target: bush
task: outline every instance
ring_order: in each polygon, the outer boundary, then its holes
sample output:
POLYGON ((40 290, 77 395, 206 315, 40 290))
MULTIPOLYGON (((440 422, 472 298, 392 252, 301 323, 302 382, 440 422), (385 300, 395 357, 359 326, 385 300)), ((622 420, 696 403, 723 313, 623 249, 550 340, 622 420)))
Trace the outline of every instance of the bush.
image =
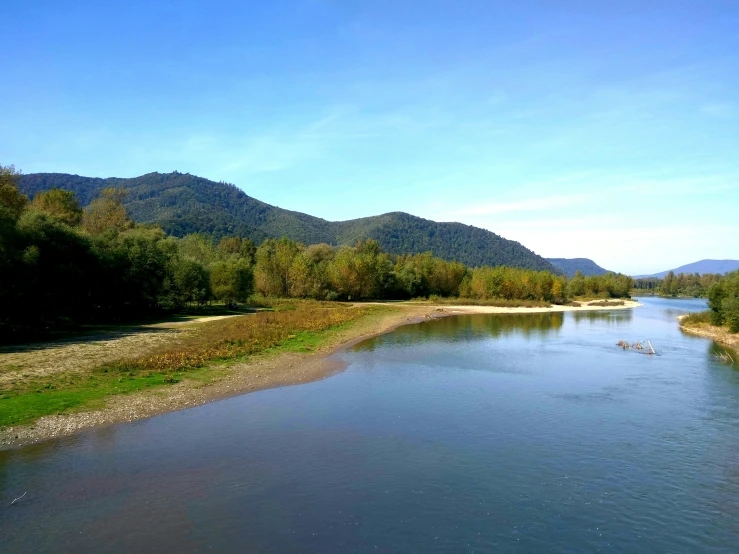
POLYGON ((710 324, 712 319, 712 310, 704 310, 706 311, 691 313, 681 317, 680 322, 680 326, 693 325, 706 324, 710 324))

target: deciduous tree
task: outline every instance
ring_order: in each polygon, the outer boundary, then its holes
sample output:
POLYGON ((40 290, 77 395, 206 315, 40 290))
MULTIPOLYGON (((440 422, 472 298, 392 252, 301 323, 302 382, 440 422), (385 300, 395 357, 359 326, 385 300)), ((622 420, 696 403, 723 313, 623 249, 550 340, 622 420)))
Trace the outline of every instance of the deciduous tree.
POLYGON ((44 212, 71 226, 76 226, 81 223, 83 215, 83 211, 78 201, 73 192, 56 188, 36 194, 31 204, 34 208, 44 212))

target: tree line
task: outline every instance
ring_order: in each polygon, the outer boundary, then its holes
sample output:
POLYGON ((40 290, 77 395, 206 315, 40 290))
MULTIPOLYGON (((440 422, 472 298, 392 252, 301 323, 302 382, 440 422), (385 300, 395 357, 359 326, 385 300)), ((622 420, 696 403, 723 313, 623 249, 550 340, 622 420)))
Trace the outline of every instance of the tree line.
POLYGON ((636 290, 643 291, 663 296, 678 297, 676 296, 707 297, 710 286, 721 280, 723 276, 719 274, 691 274, 681 273, 676 275, 672 270, 664 278, 652 277, 634 279, 634 287, 636 290))
POLYGON ((134 224, 123 203, 127 191, 106 187, 83 209, 73 192, 57 189, 37 193, 31 201, 17 189, 19 174, 13 167, 0 167, 0 332, 5 338, 92 322, 110 322, 216 302, 245 302, 255 293, 272 297, 309 298, 323 300, 403 299, 439 296, 480 300, 501 299, 563 303, 576 296, 627 297, 633 284, 630 277, 618 274, 584 277, 580 273, 571 279, 548 272, 501 266, 470 268, 459 262, 442 260, 430 253, 395 255, 383 252, 376 240, 361 240, 353 247, 324 244, 305 245, 288 239, 266 239, 257 247, 251 240, 236 236, 223 237, 218 243, 207 235, 191 234, 180 239, 166 234, 159 226, 134 224))

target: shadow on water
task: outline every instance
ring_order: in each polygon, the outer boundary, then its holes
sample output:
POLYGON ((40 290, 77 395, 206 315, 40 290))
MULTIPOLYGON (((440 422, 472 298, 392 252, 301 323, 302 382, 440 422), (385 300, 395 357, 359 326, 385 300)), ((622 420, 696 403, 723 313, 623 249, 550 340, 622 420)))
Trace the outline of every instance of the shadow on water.
POLYGON ((366 340, 354 346, 353 351, 374 351, 377 347, 400 346, 413 343, 426 342, 452 342, 482 340, 505 337, 519 336, 525 339, 542 338, 558 332, 564 324, 564 314, 560 312, 546 313, 516 314, 480 314, 446 317, 400 327, 393 333, 366 340))

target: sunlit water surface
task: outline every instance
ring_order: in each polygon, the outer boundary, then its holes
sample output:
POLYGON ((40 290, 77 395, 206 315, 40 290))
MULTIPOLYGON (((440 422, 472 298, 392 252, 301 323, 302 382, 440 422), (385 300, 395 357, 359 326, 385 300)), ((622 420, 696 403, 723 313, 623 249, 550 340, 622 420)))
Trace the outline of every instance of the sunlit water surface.
POLYGON ((339 355, 349 364, 346 371, 320 382, 250 394, 125 425, 117 425, 0 454, 0 551, 5 552, 421 552, 736 552, 739 548, 739 371, 713 357, 714 342, 681 334, 675 316, 706 307, 704 301, 646 299, 642 308, 620 311, 510 316, 460 316, 406 326, 339 355), (649 356, 615 346, 619 340, 650 340, 659 356, 649 356), (25 491, 28 495, 13 507, 7 504, 25 491))

